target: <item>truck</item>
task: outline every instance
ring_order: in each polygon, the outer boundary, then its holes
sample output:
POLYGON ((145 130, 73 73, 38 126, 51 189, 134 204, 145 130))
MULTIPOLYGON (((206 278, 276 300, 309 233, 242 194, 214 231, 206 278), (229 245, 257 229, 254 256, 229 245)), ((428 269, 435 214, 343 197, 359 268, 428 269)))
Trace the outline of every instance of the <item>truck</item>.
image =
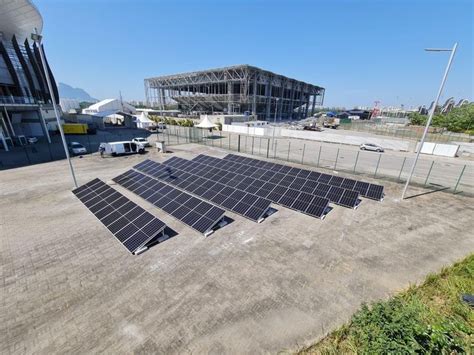
POLYGON ((138 153, 141 154, 145 153, 145 148, 143 144, 130 141, 119 141, 117 142, 100 143, 99 147, 99 151, 101 154, 108 154, 113 156, 122 155, 134 154, 138 153))
POLYGON ((331 117, 326 117, 323 122, 323 126, 326 128, 328 128, 337 129, 337 128, 340 124, 340 120, 339 118, 331 117))
POLYGON ((87 124, 73 123, 66 123, 62 125, 64 133, 65 134, 80 135, 89 133, 88 132, 88 126, 87 124))

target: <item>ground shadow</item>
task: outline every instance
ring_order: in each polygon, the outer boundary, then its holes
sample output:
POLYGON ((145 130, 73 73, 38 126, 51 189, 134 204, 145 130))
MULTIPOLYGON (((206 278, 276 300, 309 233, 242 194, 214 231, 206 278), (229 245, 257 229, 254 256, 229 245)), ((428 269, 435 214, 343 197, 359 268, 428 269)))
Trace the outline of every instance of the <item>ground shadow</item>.
POLYGON ((409 199, 425 195, 437 192, 444 191, 449 189, 449 187, 444 187, 442 188, 436 189, 428 191, 413 195, 406 197, 405 198, 405 199, 409 199))

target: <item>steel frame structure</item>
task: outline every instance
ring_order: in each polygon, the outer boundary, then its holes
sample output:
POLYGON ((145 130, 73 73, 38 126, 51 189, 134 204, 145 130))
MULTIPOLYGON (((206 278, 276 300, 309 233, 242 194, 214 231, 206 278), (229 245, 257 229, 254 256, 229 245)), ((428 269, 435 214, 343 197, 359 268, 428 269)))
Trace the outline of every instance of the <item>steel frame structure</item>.
POLYGON ((255 67, 246 65, 228 67, 150 78, 144 80, 147 105, 163 109, 166 104, 177 104, 181 110, 189 114, 194 113, 206 113, 223 112, 229 114, 241 114, 246 112, 264 120, 270 120, 277 115, 279 119, 298 119, 306 117, 310 111, 314 112, 315 105, 323 105, 325 89, 317 86, 293 79, 255 67))

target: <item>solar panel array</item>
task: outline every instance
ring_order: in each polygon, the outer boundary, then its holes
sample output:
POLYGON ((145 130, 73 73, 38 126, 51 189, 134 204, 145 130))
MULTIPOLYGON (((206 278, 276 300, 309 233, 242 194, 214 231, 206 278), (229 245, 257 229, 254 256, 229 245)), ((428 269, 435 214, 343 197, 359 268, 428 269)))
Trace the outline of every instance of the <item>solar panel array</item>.
POLYGON ((269 200, 285 207, 290 208, 317 218, 324 218, 328 210, 328 206, 329 200, 323 197, 312 195, 306 192, 299 191, 290 187, 279 186, 268 181, 255 179, 235 172, 231 172, 201 163, 176 157, 172 157, 163 164, 187 171, 191 171, 200 176, 225 185, 238 190, 242 193, 250 193, 269 200))
MULTIPOLYGON (((384 194, 384 187, 381 185, 374 184, 328 174, 320 173, 309 170, 301 169, 284 165, 241 156, 233 154, 229 154, 223 159, 237 164, 230 167, 234 169, 242 169, 245 167, 255 167, 275 174, 284 172, 288 175, 292 175, 296 178, 306 178, 313 181, 358 192, 361 196, 379 201, 383 200, 384 194)), ((201 155, 194 159, 198 161, 210 158, 204 155, 201 155)), ((221 159, 215 158, 211 158, 215 161, 221 159)), ((267 177, 272 174, 267 173, 267 177)))
POLYGON ((163 231, 166 226, 163 222, 134 203, 120 193, 109 186, 99 179, 95 179, 81 186, 73 191, 77 198, 97 217, 126 249, 132 253, 134 253, 139 250, 158 234, 163 231))
POLYGON ((222 220, 225 212, 224 210, 199 199, 155 179, 133 170, 130 170, 112 179, 117 183, 127 189, 135 193, 180 221, 199 232, 205 235, 210 234, 215 226, 222 220))
POLYGON ((200 176, 196 170, 188 169, 185 170, 158 163, 150 160, 146 160, 133 167, 136 169, 162 181, 207 200, 225 209, 236 213, 253 221, 261 221, 269 209, 271 201, 236 189, 221 183, 200 176))
POLYGON ((237 172, 244 176, 259 180, 268 183, 275 185, 277 190, 285 190, 290 189, 305 193, 322 198, 326 198, 331 202, 345 207, 356 208, 360 202, 359 193, 339 186, 331 186, 325 183, 315 181, 314 178, 304 177, 299 177, 291 172, 291 167, 284 166, 288 169, 285 169, 280 172, 274 172, 225 160, 203 155, 196 157, 193 161, 222 169, 229 172, 237 172))

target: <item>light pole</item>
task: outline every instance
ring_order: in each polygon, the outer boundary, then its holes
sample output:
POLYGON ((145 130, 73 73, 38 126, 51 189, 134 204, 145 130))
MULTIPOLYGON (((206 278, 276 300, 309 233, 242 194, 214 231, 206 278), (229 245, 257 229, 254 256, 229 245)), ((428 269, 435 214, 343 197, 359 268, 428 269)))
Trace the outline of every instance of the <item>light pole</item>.
POLYGON ((411 168, 410 173, 407 180, 402 193, 402 200, 404 199, 408 187, 413 174, 421 151, 430 125, 436 108, 447 78, 457 47, 457 43, 455 43, 452 49, 445 49, 429 48, 425 49, 426 51, 437 52, 451 52, 446 69, 433 106, 430 112, 418 149, 415 159, 411 168))
POLYGON ((273 143, 274 146, 275 138, 276 121, 277 116, 278 104, 279 98, 275 98, 275 109, 274 120, 273 135, 272 139, 273 143))
POLYGON ((32 40, 37 44, 40 55, 41 60, 47 83, 50 96, 53 106, 55 114, 58 127, 62 140, 63 146, 70 169, 74 185, 77 189, 78 186, 74 171, 70 157, 63 129, 61 124, 60 119, 58 108, 56 104, 56 99, 53 91, 48 69, 46 63, 42 45, 41 46, 42 37, 43 36, 39 35, 37 29, 35 29, 35 33, 32 33, 31 36, 32 40))

